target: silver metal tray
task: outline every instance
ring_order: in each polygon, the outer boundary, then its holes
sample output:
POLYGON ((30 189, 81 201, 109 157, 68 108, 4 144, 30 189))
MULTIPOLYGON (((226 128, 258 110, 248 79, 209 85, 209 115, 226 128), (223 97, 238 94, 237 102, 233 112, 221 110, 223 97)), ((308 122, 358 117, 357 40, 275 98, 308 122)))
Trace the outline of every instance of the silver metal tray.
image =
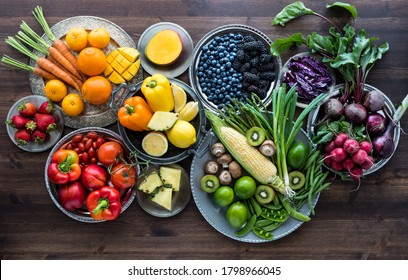
MULTIPOLYGON (((206 136, 200 145, 199 150, 204 151, 200 154, 196 154, 193 158, 190 173, 190 182, 193 198, 199 211, 208 223, 219 232, 228 237, 242 242, 253 243, 260 243, 273 241, 284 237, 292 233, 304 223, 291 217, 287 220, 279 227, 271 232, 274 236, 272 240, 266 240, 257 236, 252 232, 248 233, 245 237, 238 237, 234 235, 237 229, 230 227, 225 217, 227 208, 216 205, 211 194, 206 193, 200 189, 200 180, 204 175, 204 170, 206 162, 211 158, 210 149, 211 145, 218 141, 217 136, 211 131, 206 136)), ((310 216, 311 210, 306 202, 299 210, 299 212, 310 216)), ((310 142, 310 140, 304 131, 302 130, 297 139, 303 142, 310 142)), ((320 195, 313 197, 313 207, 317 204, 320 195)))
MULTIPOLYGON (((107 54, 118 47, 136 47, 135 43, 132 39, 122 28, 111 22, 102 18, 89 16, 78 16, 76 17, 68 18, 57 23, 51 27, 53 34, 58 38, 65 40, 65 36, 69 29, 75 27, 82 27, 87 30, 91 30, 100 27, 105 28, 109 33, 111 37, 111 40, 107 47, 103 48, 104 53, 107 54)), ((74 117, 70 117, 64 114, 65 125, 72 128, 79 128, 93 126, 100 127, 104 127, 114 123, 117 121, 117 115, 110 107, 108 102, 102 105, 92 105, 86 102, 83 113, 81 115, 74 117)), ((44 96, 44 80, 40 77, 31 73, 29 75, 29 80, 31 88, 33 94, 44 96)), ((143 79, 143 71, 141 66, 137 74, 129 83, 135 84, 143 79)), ((35 65, 35 61, 30 59, 30 65, 35 65)), ((79 92, 76 90, 69 87, 70 92, 79 92)), ((44 35, 42 37, 49 42, 48 36, 44 35)), ((36 55, 43 56, 41 53, 36 52, 36 55)), ((114 90, 117 86, 112 84, 114 90)))
POLYGON ((194 47, 192 39, 187 31, 182 27, 176 24, 168 22, 161 22, 153 25, 146 29, 141 36, 138 42, 138 46, 137 47, 140 53, 141 64, 146 71, 150 74, 159 73, 169 78, 177 77, 187 70, 188 66, 189 67, 192 56, 194 47), (180 36, 182 41, 183 47, 182 52, 180 56, 175 62, 170 65, 162 66, 157 65, 151 62, 146 58, 145 53, 145 49, 147 45, 150 40, 155 34, 164 29, 170 29, 176 31, 180 36))

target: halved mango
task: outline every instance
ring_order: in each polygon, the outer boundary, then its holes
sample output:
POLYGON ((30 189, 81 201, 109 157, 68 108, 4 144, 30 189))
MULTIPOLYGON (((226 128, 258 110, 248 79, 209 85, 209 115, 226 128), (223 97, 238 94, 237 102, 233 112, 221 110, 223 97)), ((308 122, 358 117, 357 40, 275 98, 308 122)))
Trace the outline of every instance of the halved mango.
POLYGON ((173 63, 178 59, 181 54, 183 47, 182 41, 180 35, 175 31, 170 29, 166 29, 158 32, 151 38, 147 45, 145 49, 145 54, 148 59, 153 63, 159 65, 169 65, 173 63))
POLYGON ((119 47, 108 54, 107 59, 108 64, 103 74, 108 78, 108 80, 115 84, 119 84, 124 82, 129 81, 136 75, 138 71, 140 66, 139 53, 136 48, 128 47, 119 47))

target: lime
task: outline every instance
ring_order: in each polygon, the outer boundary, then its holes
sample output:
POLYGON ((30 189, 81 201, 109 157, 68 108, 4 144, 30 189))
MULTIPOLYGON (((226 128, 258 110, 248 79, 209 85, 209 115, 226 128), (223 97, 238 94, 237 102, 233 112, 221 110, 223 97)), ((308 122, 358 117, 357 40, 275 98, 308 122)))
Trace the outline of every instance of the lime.
POLYGON ((230 205, 226 213, 226 218, 231 227, 238 228, 242 227, 245 223, 247 221, 248 213, 248 209, 245 204, 239 201, 237 201, 230 205))
POLYGON ((236 180, 236 181, 234 185, 234 191, 237 197, 241 199, 247 199, 254 195, 256 190, 257 185, 255 180, 252 177, 248 176, 243 176, 236 180))
POLYGON ((171 87, 174 100, 174 112, 177 113, 181 111, 186 104, 187 102, 187 95, 184 89, 178 85, 173 83, 172 82, 171 87))
POLYGON ((143 138, 142 143, 142 147, 145 152, 150 155, 158 157, 163 155, 167 152, 168 148, 168 141, 166 137, 163 133, 159 132, 151 131, 153 132, 150 132, 143 138))
POLYGON ((228 186, 221 186, 215 191, 214 196, 214 200, 216 204, 222 207, 229 205, 233 202, 234 198, 234 192, 232 188, 228 186))
POLYGON ((178 119, 171 129, 167 130, 166 131, 167 137, 170 142, 170 143, 179 148, 186 148, 195 143, 196 141, 196 131, 193 125, 190 123, 186 121, 178 119))
POLYGON ((179 119, 187 121, 190 121, 194 119, 197 115, 199 111, 198 102, 193 101, 189 101, 180 112, 179 115, 179 119))

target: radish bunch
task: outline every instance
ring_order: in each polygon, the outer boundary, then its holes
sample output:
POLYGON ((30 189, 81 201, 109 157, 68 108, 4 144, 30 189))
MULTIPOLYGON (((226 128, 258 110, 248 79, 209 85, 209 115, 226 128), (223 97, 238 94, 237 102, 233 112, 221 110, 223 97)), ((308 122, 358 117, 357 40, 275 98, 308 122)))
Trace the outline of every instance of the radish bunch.
POLYGON ((345 133, 341 133, 336 136, 336 138, 325 145, 325 154, 324 163, 328 166, 337 171, 347 171, 352 179, 359 181, 363 174, 363 170, 369 170, 373 165, 375 160, 371 157, 372 151, 372 144, 368 141, 361 141, 360 143, 355 139, 351 138, 345 133))

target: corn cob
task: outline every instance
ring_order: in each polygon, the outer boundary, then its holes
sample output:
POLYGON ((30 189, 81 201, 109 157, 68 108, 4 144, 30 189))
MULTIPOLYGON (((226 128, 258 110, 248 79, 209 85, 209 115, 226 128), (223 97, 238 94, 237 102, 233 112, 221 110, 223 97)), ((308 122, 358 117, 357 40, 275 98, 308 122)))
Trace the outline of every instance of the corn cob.
POLYGON ((218 117, 214 113, 207 111, 206 113, 209 120, 210 120, 215 133, 231 155, 235 158, 248 173, 261 184, 269 185, 279 192, 286 195, 287 193, 284 183, 281 178, 277 174, 277 170, 275 166, 271 161, 271 160, 264 156, 255 148, 248 144, 245 136, 233 128, 228 126, 218 117))

